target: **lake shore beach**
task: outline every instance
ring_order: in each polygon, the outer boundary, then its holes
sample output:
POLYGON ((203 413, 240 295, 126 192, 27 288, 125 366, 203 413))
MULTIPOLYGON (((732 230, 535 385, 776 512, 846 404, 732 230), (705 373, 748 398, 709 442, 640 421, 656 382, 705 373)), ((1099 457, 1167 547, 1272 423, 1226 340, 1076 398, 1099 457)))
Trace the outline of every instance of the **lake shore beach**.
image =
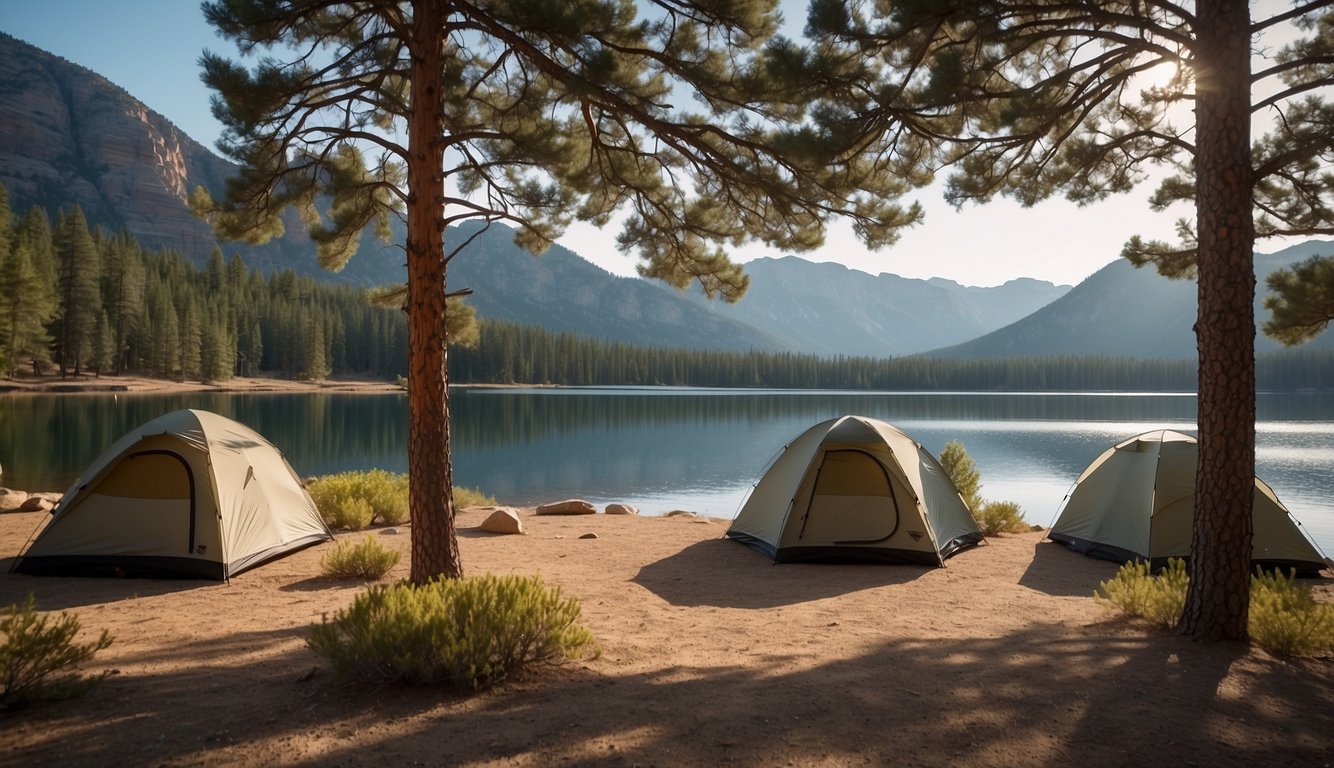
MULTIPOLYGON (((1201 644, 1114 618, 1089 597, 1116 567, 1072 553, 1035 532, 999 538, 949 559, 946 567, 782 565, 723 537, 727 521, 688 517, 524 516, 525 536, 492 536, 476 529, 486 512, 463 509, 457 519, 466 573, 535 573, 582 601, 583 621, 601 644, 601 657, 519 676, 478 695, 394 686, 372 691, 339 685, 305 642, 307 627, 347 605, 365 585, 319 576, 328 543, 242 573, 227 583, 37 577, 10 574, 7 567, 44 520, 41 513, 0 514, 0 604, 20 602, 31 592, 41 610, 76 612, 87 636, 108 629, 116 640, 87 667, 114 672, 86 698, 0 715, 0 753, 12 765, 521 765, 788 765, 1117 766, 1128 765, 1327 765, 1334 750, 1334 661, 1281 660, 1247 646, 1201 644)), ((388 578, 406 577, 409 530, 343 533, 342 541, 374 536, 405 555, 388 578)), ((1325 581, 1314 585, 1322 600, 1334 600, 1334 587, 1325 581)))

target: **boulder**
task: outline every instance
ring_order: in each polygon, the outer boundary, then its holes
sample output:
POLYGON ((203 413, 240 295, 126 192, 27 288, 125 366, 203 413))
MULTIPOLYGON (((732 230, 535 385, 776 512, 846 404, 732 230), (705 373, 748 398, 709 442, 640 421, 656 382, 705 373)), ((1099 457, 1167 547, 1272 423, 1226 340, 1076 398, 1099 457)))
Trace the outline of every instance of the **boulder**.
POLYGON ((31 495, 19 507, 19 511, 24 512, 49 512, 54 509, 55 504, 41 495, 31 495))
POLYGON ((589 532, 579 536, 579 539, 598 539, 599 537, 597 533, 593 532, 589 532))
POLYGON ((501 507, 494 510, 477 528, 482 531, 499 534, 524 534, 522 521, 516 509, 508 507, 501 507))
POLYGON ((698 517, 697 513, 691 511, 681 510, 673 510, 665 514, 666 517, 679 517, 694 518, 698 517))
POLYGON ((29 496, 26 492, 0 488, 0 512, 11 512, 18 511, 22 504, 26 502, 29 496))
POLYGON ((639 515, 638 509, 632 505, 621 503, 610 503, 605 508, 605 514, 610 515, 639 515))
POLYGON ((574 499, 539 505, 534 512, 538 515, 577 515, 596 514, 596 507, 587 501, 574 499))

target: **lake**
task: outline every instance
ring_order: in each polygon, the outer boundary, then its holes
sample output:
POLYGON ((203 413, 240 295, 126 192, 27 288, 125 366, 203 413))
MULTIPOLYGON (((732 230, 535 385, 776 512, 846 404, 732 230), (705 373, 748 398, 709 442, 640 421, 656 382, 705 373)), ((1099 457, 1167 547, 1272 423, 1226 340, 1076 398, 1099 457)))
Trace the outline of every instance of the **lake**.
MULTIPOLYGON (((855 413, 890 421, 938 455, 948 440, 960 440, 981 470, 985 498, 1018 502, 1029 522, 1049 526, 1077 475, 1111 443, 1159 427, 1194 432, 1196 399, 1192 393, 900 393, 652 388, 473 388, 452 392, 455 483, 480 490, 507 504, 524 505, 575 497, 599 504, 623 500, 651 515, 681 509, 731 518, 754 481, 784 443, 820 420, 855 413)), ((315 394, 197 394, 179 395, 0 396, 0 458, 6 487, 62 491, 103 448, 133 427, 170 410, 189 407, 215 411, 250 425, 277 445, 302 476, 376 467, 406 472, 406 399, 403 395, 315 394)), ((1271 393, 1258 396, 1257 469, 1327 554, 1334 553, 1334 393, 1271 393)))

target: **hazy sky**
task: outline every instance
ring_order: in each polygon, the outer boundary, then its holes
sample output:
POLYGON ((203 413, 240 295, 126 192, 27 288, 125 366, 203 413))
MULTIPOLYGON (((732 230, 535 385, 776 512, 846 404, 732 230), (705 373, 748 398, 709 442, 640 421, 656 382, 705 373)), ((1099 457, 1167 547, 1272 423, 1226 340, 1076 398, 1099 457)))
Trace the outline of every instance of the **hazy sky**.
MULTIPOLYGON (((1118 257, 1121 246, 1131 234, 1173 240, 1172 223, 1189 210, 1155 214, 1148 210, 1149 184, 1135 191, 1082 209, 1060 199, 1027 210, 1005 199, 956 211, 943 202, 938 189, 923 189, 916 197, 927 210, 926 223, 907 231, 895 246, 872 253, 859 244, 846 226, 835 227, 825 248, 800 256, 813 261, 834 261, 874 274, 888 272, 915 278, 946 277, 967 285, 993 286, 1017 277, 1033 277, 1059 283, 1075 284, 1118 257)), ((234 49, 215 35, 192 0, 0 0, 0 30, 101 74, 167 118, 198 142, 212 148, 220 130, 208 110, 209 91, 200 83, 197 59, 204 49, 235 55, 234 49)), ((614 250, 614 231, 603 232, 578 224, 559 242, 616 274, 633 274, 635 260, 614 250)), ((734 254, 740 260, 783 253, 750 247, 734 254)), ((805 0, 783 0, 799 24, 805 0)), ((1276 251, 1282 244, 1260 243, 1258 251, 1276 251)))

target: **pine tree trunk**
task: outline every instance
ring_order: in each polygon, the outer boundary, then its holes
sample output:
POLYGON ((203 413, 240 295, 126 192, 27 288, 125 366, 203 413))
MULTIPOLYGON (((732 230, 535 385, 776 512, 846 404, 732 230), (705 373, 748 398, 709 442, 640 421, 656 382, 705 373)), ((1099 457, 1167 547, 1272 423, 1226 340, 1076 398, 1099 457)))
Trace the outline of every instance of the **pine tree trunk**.
POLYGON ((430 0, 413 1, 411 56, 411 107, 407 125, 409 150, 407 232, 409 366, 408 391, 410 420, 408 454, 410 484, 411 548, 410 580, 418 586, 438 576, 461 577, 453 508, 444 317, 446 300, 446 274, 443 243, 444 192, 443 181, 444 147, 440 117, 443 111, 443 43, 440 5, 430 0))
POLYGON ((1247 0, 1215 0, 1197 5, 1196 198, 1199 237, 1197 342, 1199 357, 1199 454, 1188 596, 1181 626, 1184 633, 1200 641, 1246 640, 1252 529, 1255 424, 1254 309, 1255 282, 1253 262, 1252 181, 1250 158, 1249 24, 1247 0))

